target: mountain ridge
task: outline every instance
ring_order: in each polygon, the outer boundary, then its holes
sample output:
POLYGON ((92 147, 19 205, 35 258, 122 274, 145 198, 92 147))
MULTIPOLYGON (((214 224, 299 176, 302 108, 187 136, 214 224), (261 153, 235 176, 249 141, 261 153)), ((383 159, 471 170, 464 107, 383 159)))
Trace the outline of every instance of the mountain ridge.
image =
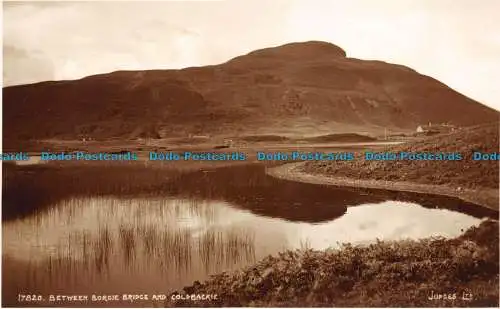
POLYGON ((211 134, 278 133, 282 134, 335 133, 369 131, 385 128, 396 130, 411 130, 421 123, 450 122, 459 126, 466 126, 498 120, 498 112, 457 92, 444 84, 407 67, 379 61, 349 58, 343 49, 331 43, 316 41, 308 41, 260 49, 232 59, 222 64, 173 70, 120 71, 89 76, 77 80, 44 82, 3 88, 4 102, 4 135, 7 140, 61 138, 70 139, 85 135, 98 139, 179 136, 190 134, 211 134))

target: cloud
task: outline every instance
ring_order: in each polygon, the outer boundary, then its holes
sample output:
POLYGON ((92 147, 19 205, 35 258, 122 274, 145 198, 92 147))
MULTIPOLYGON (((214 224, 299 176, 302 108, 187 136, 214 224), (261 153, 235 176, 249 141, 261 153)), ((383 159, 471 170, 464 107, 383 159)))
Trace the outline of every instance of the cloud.
POLYGON ((55 69, 52 65, 50 59, 45 58, 39 53, 35 51, 31 51, 31 52, 8 45, 4 45, 3 50, 4 63, 3 70, 4 85, 32 83, 41 81, 54 79, 55 75, 54 76, 55 69))

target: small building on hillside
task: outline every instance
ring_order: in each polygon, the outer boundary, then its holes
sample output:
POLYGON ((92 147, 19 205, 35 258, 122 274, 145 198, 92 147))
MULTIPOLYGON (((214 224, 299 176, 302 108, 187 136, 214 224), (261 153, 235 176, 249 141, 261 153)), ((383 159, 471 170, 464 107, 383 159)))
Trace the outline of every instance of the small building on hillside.
POLYGON ((417 126, 416 131, 417 133, 424 134, 432 134, 447 133, 455 131, 457 128, 456 126, 446 123, 437 124, 433 124, 429 122, 429 124, 427 125, 421 125, 417 126))

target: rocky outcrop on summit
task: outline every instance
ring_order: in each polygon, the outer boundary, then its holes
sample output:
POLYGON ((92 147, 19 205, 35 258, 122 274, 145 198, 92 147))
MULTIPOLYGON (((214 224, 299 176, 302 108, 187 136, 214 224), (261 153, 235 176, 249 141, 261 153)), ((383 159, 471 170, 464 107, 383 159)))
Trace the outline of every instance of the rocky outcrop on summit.
POLYGON ((254 61, 257 58, 278 60, 285 61, 290 61, 294 60, 298 61, 311 60, 316 61, 322 58, 346 58, 346 53, 342 48, 330 43, 318 41, 308 41, 310 42, 298 43, 291 43, 276 47, 262 49, 251 52, 247 55, 234 58, 228 63, 244 60, 254 61))

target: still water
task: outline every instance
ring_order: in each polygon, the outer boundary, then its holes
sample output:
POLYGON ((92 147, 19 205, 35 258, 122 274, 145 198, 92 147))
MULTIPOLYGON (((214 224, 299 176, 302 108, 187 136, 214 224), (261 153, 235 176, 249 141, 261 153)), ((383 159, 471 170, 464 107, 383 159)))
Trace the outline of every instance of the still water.
POLYGON ((366 192, 289 182, 268 177, 261 167, 234 167, 184 174, 165 186, 165 194, 160 196, 123 197, 95 195, 64 197, 43 211, 3 223, 4 298, 10 299, 22 290, 45 294, 132 293, 168 293, 219 272, 239 269, 255 262, 270 254, 275 254, 283 250, 305 248, 322 249, 348 242, 363 244, 382 240, 415 239, 433 236, 454 237, 471 226, 480 224, 481 216, 464 213, 463 202, 422 196, 411 198, 406 195, 366 192))

